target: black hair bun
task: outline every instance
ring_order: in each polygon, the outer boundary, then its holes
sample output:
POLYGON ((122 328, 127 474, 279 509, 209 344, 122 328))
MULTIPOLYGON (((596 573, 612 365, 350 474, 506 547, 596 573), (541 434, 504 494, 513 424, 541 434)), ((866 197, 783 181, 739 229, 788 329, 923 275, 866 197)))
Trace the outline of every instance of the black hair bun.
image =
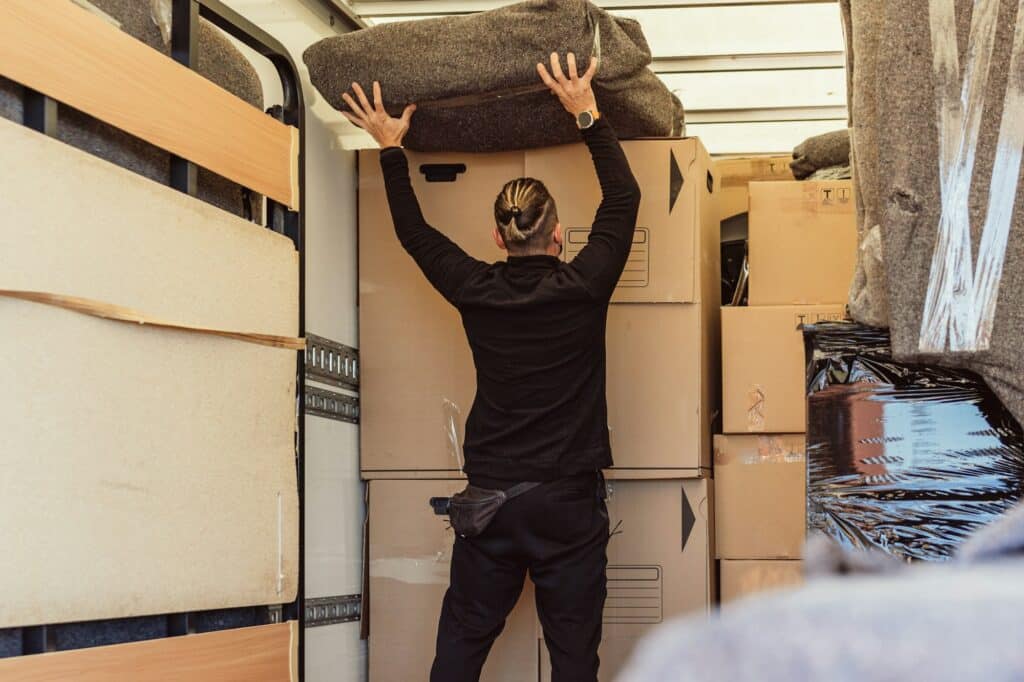
POLYGON ((512 206, 510 210, 511 214, 516 217, 518 217, 522 215, 522 210, 520 207, 516 206, 512 206))

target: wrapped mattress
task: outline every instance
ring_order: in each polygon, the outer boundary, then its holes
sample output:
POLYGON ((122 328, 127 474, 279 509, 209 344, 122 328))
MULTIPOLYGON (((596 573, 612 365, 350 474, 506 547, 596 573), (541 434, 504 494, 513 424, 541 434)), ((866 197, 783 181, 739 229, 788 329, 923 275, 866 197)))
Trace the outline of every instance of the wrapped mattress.
POLYGON ((1024 496, 1024 436, 1018 423, 979 377, 967 370, 899 362, 892 359, 887 331, 850 323, 823 323, 804 328, 808 359, 807 467, 807 521, 809 529, 820 531, 845 548, 878 550, 903 560, 947 560, 973 531, 1010 510, 1024 496))
MULTIPOLYGON (((894 357, 968 368, 978 371, 1019 419, 1024 419, 1024 236, 1024 213, 1021 209, 1021 152, 1024 140, 1024 17, 1018 17, 1018 3, 1007 0, 964 0, 879 3, 868 0, 849 0, 846 7, 852 58, 853 151, 865 238, 861 253, 871 249, 871 227, 880 225, 876 239, 884 269, 894 357)), ((878 316, 878 308, 865 315, 859 305, 852 308, 857 319, 878 316)))
MULTIPOLYGON (((63 141, 163 184, 168 184, 170 175, 170 155, 163 150, 69 107, 60 106, 57 137, 63 141)), ((253 66, 219 29, 200 19, 197 40, 197 57, 196 72, 257 108, 263 109, 262 85, 253 66)), ((170 56, 169 36, 170 0, 90 0, 90 4, 118 24, 122 30, 149 46, 170 56)), ((258 218, 261 213, 261 197, 222 177, 200 167, 197 173, 197 198, 241 216, 258 218)), ((22 86, 0 77, 0 116, 19 121, 22 116, 22 86)))
POLYGON ((593 85, 600 108, 622 138, 683 135, 683 112, 681 103, 649 68, 651 53, 637 21, 613 16, 584 0, 533 0, 478 14, 382 25, 317 42, 302 55, 314 85, 333 107, 346 111, 342 96, 357 81, 368 90, 373 80, 380 81, 388 110, 397 116, 409 102, 419 105, 404 145, 416 151, 459 151, 482 152, 530 148, 578 141, 580 136, 572 119, 541 82, 536 70, 537 62, 548 63, 552 51, 576 53, 580 65, 587 65, 592 54, 601 60, 593 85))

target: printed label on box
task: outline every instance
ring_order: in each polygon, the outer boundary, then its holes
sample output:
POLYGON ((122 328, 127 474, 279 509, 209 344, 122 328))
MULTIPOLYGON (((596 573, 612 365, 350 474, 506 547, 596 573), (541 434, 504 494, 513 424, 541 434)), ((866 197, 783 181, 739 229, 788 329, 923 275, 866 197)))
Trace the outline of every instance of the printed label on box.
POLYGON ((609 565, 606 572, 607 578, 607 595, 602 622, 610 624, 655 624, 663 621, 663 602, 662 567, 657 565, 643 566, 623 566, 609 565))
MULTIPOLYGON (((637 228, 634 234, 632 247, 626 264, 617 286, 622 287, 648 287, 650 279, 650 231, 646 228, 637 228)), ((587 244, 591 230, 590 228, 570 228, 566 233, 566 262, 572 261, 587 244)))

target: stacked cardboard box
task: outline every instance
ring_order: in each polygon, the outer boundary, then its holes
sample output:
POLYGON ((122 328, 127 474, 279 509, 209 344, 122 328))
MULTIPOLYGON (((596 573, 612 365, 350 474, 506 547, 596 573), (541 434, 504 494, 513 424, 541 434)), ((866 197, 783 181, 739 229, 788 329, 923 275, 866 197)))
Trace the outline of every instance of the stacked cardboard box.
POLYGON ((805 365, 801 324, 842 318, 856 255, 855 209, 850 181, 797 182, 750 182, 749 187, 749 306, 722 308, 723 364, 723 434, 715 439, 717 555, 721 562, 723 603, 752 592, 792 583, 798 576, 805 524, 805 365))
MULTIPOLYGON (((697 139, 630 140, 623 145, 643 193, 632 254, 612 299, 607 332, 609 426, 616 467, 609 472, 609 519, 614 530, 609 547, 609 599, 606 607, 601 680, 612 680, 638 639, 655 624, 683 612, 706 612, 715 589, 712 549, 711 421, 719 406, 719 232, 714 180, 708 155, 697 139)), ((449 495, 462 487, 462 428, 476 389, 473 364, 458 313, 436 294, 395 239, 376 151, 360 156, 360 216, 361 450, 363 478, 369 479, 370 680, 422 679, 429 668, 442 595, 447 585, 452 537, 444 518, 431 515, 429 497, 449 495)), ((572 259, 585 244, 601 193, 584 144, 543 149, 493 154, 409 153, 413 184, 428 220, 474 257, 491 262, 504 256, 492 244, 492 199, 507 180, 525 175, 542 179, 555 197, 566 242, 564 259, 572 259)), ((484 679, 520 681, 547 675, 546 652, 529 589, 520 600, 485 669, 484 679)))

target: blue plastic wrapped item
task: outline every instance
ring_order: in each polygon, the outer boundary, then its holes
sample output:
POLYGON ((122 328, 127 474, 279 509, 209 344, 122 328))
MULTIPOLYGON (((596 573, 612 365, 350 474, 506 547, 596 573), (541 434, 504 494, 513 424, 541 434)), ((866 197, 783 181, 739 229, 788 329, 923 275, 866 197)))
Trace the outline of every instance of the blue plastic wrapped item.
POLYGON ((969 534, 1007 511, 1024 496, 1024 437, 1020 426, 979 376, 969 371, 893 361, 887 331, 851 323, 825 323, 805 327, 808 387, 807 443, 808 487, 808 530, 822 532, 847 548, 881 550, 906 561, 941 561, 950 557, 969 534))

